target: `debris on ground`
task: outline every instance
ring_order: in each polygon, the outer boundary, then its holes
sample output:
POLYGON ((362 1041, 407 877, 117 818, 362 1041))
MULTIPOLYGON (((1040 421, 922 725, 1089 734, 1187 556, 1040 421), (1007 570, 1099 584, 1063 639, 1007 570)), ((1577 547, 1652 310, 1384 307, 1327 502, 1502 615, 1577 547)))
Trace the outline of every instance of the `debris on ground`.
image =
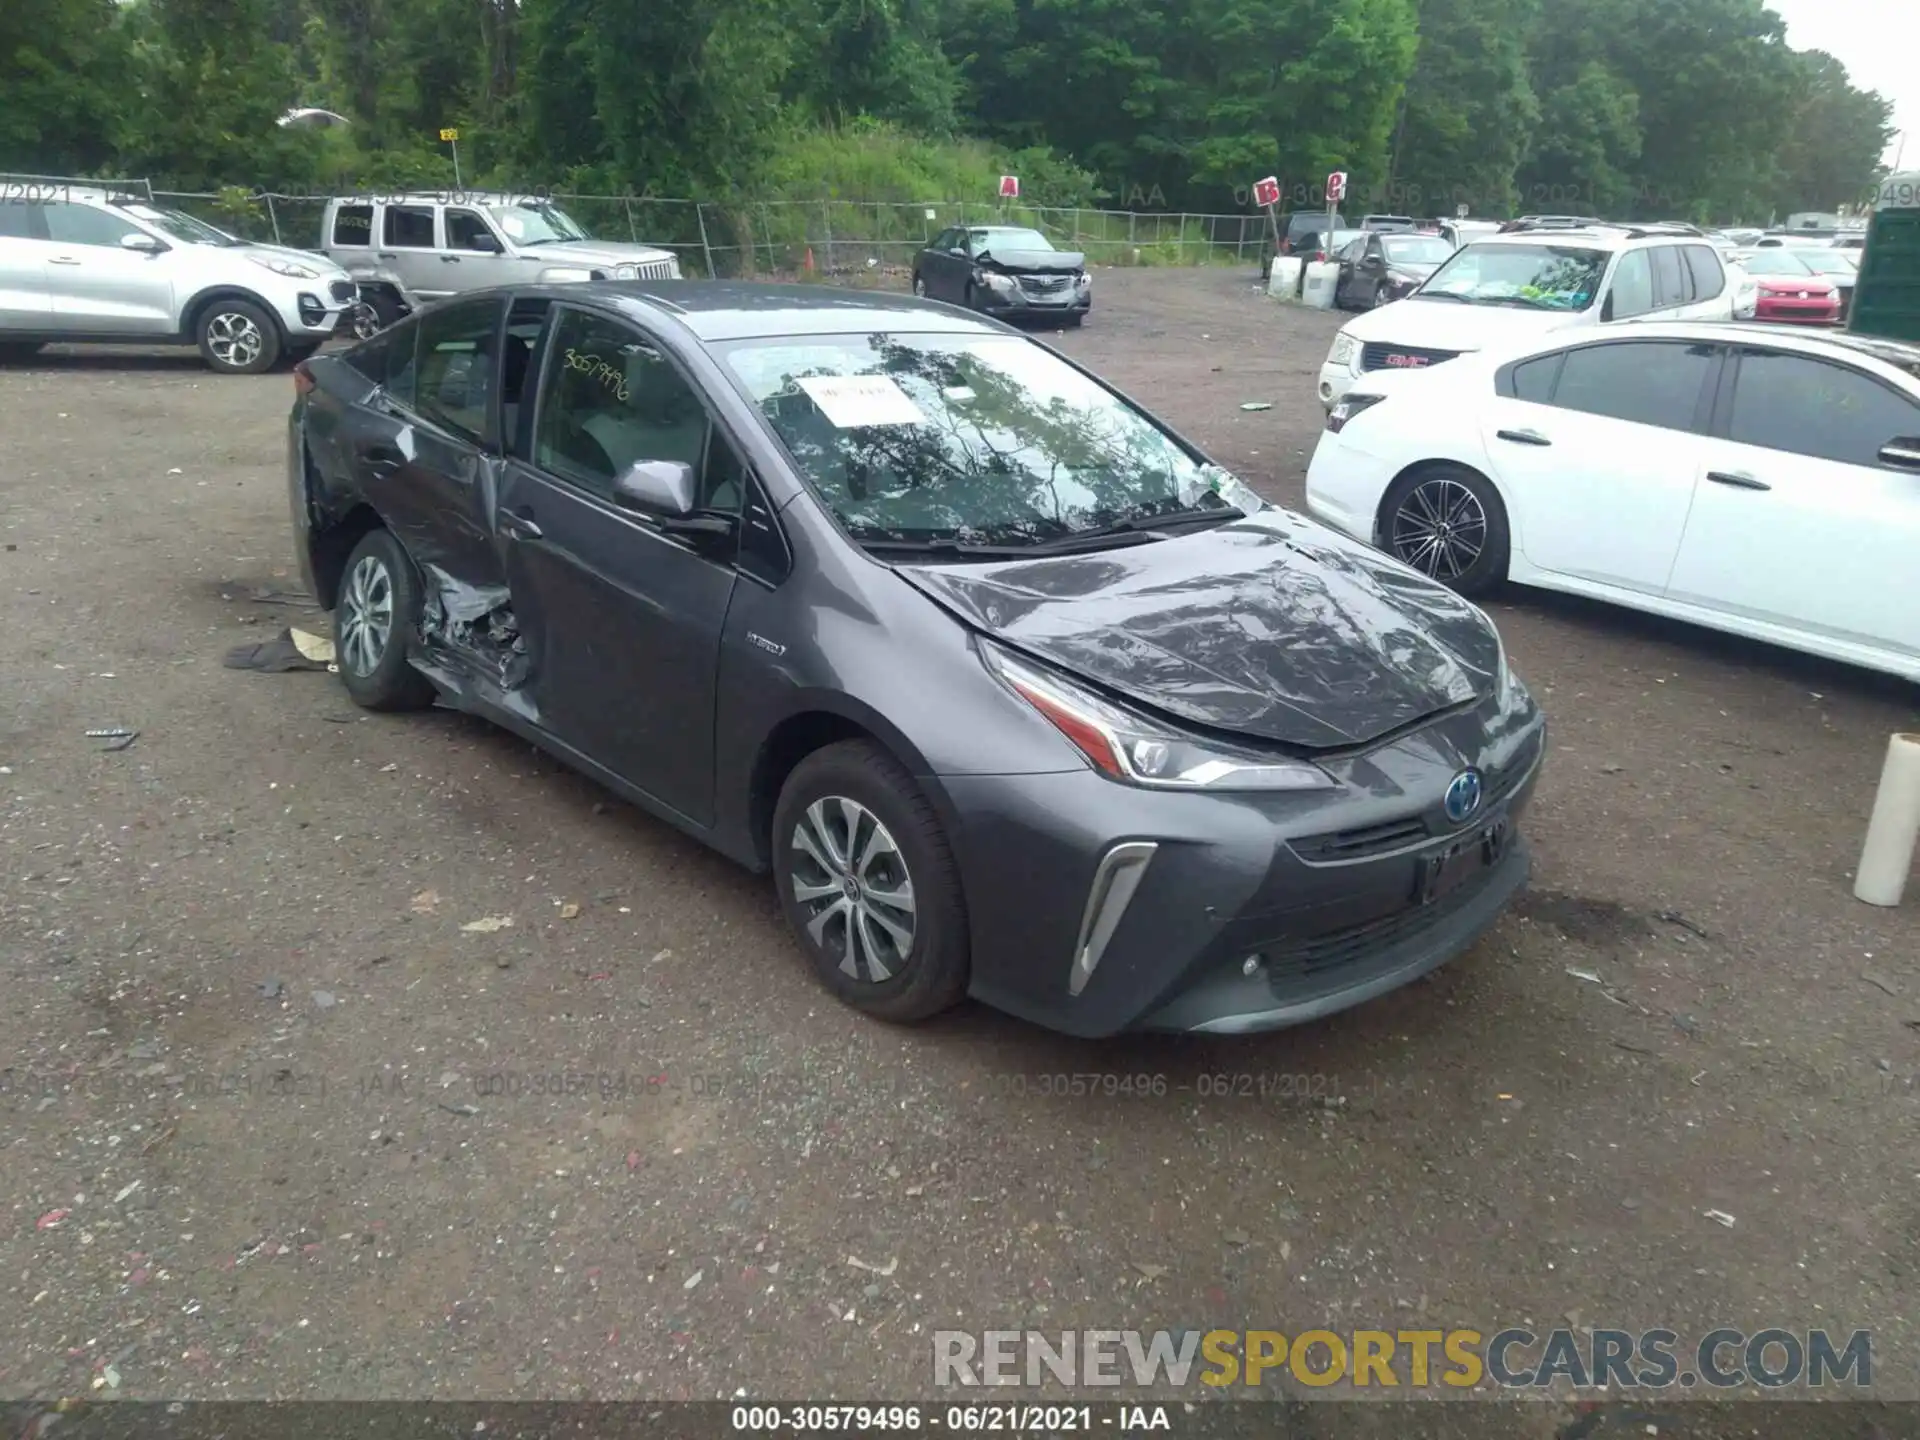
POLYGON ((483 917, 462 925, 461 930, 467 933, 494 933, 512 927, 514 923, 513 917, 509 915, 483 917))
POLYGON ((259 990, 263 998, 273 999, 280 998, 284 993, 284 985, 280 980, 271 978, 260 982, 259 990))
POLYGON ((1603 984, 1601 977, 1594 972, 1573 967, 1568 967, 1566 973, 1574 978, 1593 984, 1603 984))
POLYGON ((336 662, 335 642, 330 637, 297 628, 289 628, 287 634, 300 654, 309 661, 330 665, 336 662))
POLYGON ((581 906, 575 902, 567 902, 560 907, 559 915, 562 920, 570 920, 578 917, 581 912, 581 906))
POLYGON ((1860 977, 1865 982, 1881 990, 1890 997, 1897 997, 1899 993, 1898 989, 1889 981, 1871 972, 1863 972, 1860 977))
POLYGON ((1704 1216, 1715 1221, 1726 1228, 1733 1228, 1737 1222, 1734 1216, 1726 1212, 1715 1209, 1710 1209, 1703 1212, 1704 1216))
POLYGON ((691 1291, 702 1283, 704 1274, 703 1270, 696 1270, 683 1284, 683 1291, 691 1291))
POLYGON ((330 992, 315 990, 312 996, 315 1006, 323 1010, 332 1008, 338 1004, 337 997, 330 992))
POLYGON ((139 736, 139 731, 124 727, 104 727, 84 731, 86 738, 101 740, 107 742, 100 747, 103 752, 113 752, 127 749, 139 736))
POLYGON ((1259 412, 1272 410, 1272 405, 1268 402, 1247 402, 1238 407, 1245 412, 1259 412))
POLYGON ((45 1213, 38 1219, 36 1228, 44 1230, 58 1227, 71 1213, 70 1209, 60 1208, 45 1213))
POLYGON ((291 628, 281 631, 269 640, 236 646, 229 650, 222 661, 224 668, 271 673, 283 673, 295 671, 327 671, 332 660, 332 641, 324 641, 327 653, 325 658, 314 658, 307 653, 291 628))
POLYGON ((850 1255, 846 1263, 852 1268, 875 1274, 885 1278, 894 1274, 898 1266, 898 1257, 891 1258, 884 1266, 875 1265, 850 1255))
POLYGON ((441 898, 435 890, 427 889, 412 897, 409 907, 414 914, 431 915, 437 911, 441 898))

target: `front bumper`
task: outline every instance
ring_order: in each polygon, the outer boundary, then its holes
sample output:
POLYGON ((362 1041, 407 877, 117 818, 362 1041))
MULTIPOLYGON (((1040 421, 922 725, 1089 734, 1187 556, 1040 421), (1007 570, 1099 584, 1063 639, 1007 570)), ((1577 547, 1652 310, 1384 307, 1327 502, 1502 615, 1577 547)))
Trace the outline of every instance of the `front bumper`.
POLYGON ((290 339, 321 341, 333 335, 344 314, 357 303, 357 287, 351 280, 336 276, 307 280, 289 280, 287 286, 268 298, 285 335, 290 339))
POLYGON ((1835 325, 1841 317, 1841 307, 1837 300, 1824 298, 1816 300, 1782 299, 1772 300, 1762 297, 1756 306, 1754 319, 1774 323, 1818 325, 1835 325))
POLYGON ((1059 290, 1029 289, 1022 284, 1005 291, 982 286, 975 291, 976 304, 983 313, 1009 318, 1086 315, 1091 309, 1091 289, 1071 285, 1059 290))
POLYGON ((950 777, 943 781, 959 821, 956 848, 969 905, 975 998, 1042 1025, 1084 1038, 1147 1030, 1249 1033, 1313 1021, 1401 986, 1471 947, 1527 879, 1531 859, 1518 829, 1545 756, 1545 721, 1531 705, 1494 721, 1489 704, 1330 765, 1344 786, 1332 792, 1225 796, 1156 792, 1115 784, 1092 772, 1016 777, 950 777), (1458 887, 1426 904, 1417 900, 1424 865, 1497 820, 1505 843, 1484 853, 1470 850, 1458 887), (1440 802, 1450 779, 1470 765, 1485 776, 1486 800, 1468 825, 1446 822, 1440 802), (1145 864, 1118 887, 1101 887, 1103 862, 1120 846, 1152 847, 1145 864), (1123 891, 1116 912, 1104 912, 1103 895, 1123 891))

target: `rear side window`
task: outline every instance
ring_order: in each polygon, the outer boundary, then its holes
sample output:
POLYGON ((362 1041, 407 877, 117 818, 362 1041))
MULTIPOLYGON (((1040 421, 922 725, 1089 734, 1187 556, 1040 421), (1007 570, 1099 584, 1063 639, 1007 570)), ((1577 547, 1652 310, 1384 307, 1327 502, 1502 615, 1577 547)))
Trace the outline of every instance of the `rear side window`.
POLYGON ((389 398, 411 409, 414 398, 413 376, 415 348, 418 337, 418 321, 409 320, 344 353, 343 360, 371 383, 382 386, 389 398))
POLYGON ((1611 318, 1617 320, 1630 318, 1648 313, 1654 308, 1653 272, 1648 252, 1644 249, 1630 252, 1622 256, 1617 266, 1612 284, 1611 301, 1611 318))
POLYGON ((1711 247, 1703 245, 1683 246, 1684 257, 1692 279, 1696 299, 1703 301, 1717 298, 1725 289, 1725 272, 1720 258, 1711 247))
POLYGON ((1692 430, 1702 389, 1713 368, 1716 351, 1712 345, 1652 342, 1591 345, 1567 352, 1551 401, 1556 407, 1671 430, 1692 430))
POLYGON ((386 245, 403 248, 434 249, 434 212, 431 206, 390 206, 385 209, 383 240, 386 245))
POLYGON ((418 375, 414 408, 425 418, 477 442, 485 436, 488 410, 499 370, 498 341, 502 307, 497 299, 434 306, 423 312, 419 324, 418 375))
POLYGON ((1873 378, 1846 367, 1803 356, 1748 349, 1741 354, 1731 410, 1729 438, 1736 442, 1855 466, 1879 466, 1878 451, 1890 441, 1920 434, 1920 408, 1873 378))
POLYGON ((372 205, 342 205, 336 212, 331 240, 333 246, 346 247, 369 247, 372 242, 372 205))
POLYGON ((1535 403, 1550 403, 1563 358, 1559 353, 1520 363, 1511 371, 1511 382, 1514 398, 1535 403))
POLYGON ((33 222, 43 208, 39 203, 7 200, 0 200, 0 238, 38 238, 33 222))
POLYGON ((1693 297, 1690 275, 1684 263, 1679 246, 1664 245, 1652 249, 1651 256, 1654 279, 1654 308, 1668 308, 1690 303, 1693 297))

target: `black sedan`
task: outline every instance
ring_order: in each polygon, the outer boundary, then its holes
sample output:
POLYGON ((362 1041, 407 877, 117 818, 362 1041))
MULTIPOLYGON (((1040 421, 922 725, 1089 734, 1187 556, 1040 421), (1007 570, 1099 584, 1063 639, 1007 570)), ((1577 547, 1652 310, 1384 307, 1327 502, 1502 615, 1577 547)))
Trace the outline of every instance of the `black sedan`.
POLYGON ((1057 250, 1040 231, 1019 227, 953 227, 936 236, 915 260, 912 276, 914 294, 924 298, 943 300, 1011 320, 1032 319, 1070 327, 1079 325, 1090 310, 1092 281, 1082 253, 1057 250))
POLYGON ((504 726, 774 882, 797 942, 822 982, 847 1003, 891 1021, 922 1020, 968 995, 1078 1036, 1147 1028, 1241 1033, 1309 1020, 1402 985, 1471 945, 1525 880, 1529 857, 1516 827, 1543 760, 1544 724, 1484 612, 1410 568, 1258 497, 1163 424, 1063 356, 997 322, 900 296, 706 282, 604 282, 486 292, 429 306, 369 342, 297 366, 288 470, 296 548, 313 591, 334 613, 340 682, 362 707, 397 712, 444 702, 504 726))
POLYGON ((1340 254, 1340 272, 1336 283, 1335 304, 1340 309, 1376 308, 1411 293, 1454 253, 1455 247, 1438 235, 1373 233, 1348 245, 1340 254))

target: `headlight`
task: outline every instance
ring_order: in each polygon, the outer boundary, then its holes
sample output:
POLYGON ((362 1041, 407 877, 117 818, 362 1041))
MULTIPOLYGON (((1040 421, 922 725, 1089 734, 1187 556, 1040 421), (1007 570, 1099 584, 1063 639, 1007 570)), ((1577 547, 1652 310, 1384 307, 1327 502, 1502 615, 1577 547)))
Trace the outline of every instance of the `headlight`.
POLYGON ((319 272, 301 263, 278 257, 247 256, 252 262, 288 278, 309 279, 318 278, 319 272))
POLYGON ((1092 277, 1090 273, 1086 272, 1080 272, 1076 277, 1076 283, 1079 289, 1090 289, 1092 281, 1092 277))
POLYGON ((1358 344, 1354 337, 1342 331, 1335 339, 1329 357, 1329 363, 1336 366, 1350 366, 1358 344))
POLYGON ((1015 284, 1011 277, 993 272, 983 272, 981 278, 983 283, 989 288, 997 291, 1010 292, 1015 288, 1015 284))
POLYGON ((623 264, 615 266, 611 273, 613 278, 617 280, 632 280, 638 278, 638 267, 632 264, 623 264))
POLYGON ((1052 724, 1100 773, 1116 781, 1144 787, 1222 792, 1322 790, 1336 787, 1332 776, 1309 763, 1266 756, 1194 738, 1108 702, 1080 686, 1023 661, 985 639, 980 650, 990 671, 1052 724))
POLYGON ((1336 401, 1328 412, 1326 429, 1336 434, 1361 413, 1382 401, 1386 396, 1349 392, 1336 401))

